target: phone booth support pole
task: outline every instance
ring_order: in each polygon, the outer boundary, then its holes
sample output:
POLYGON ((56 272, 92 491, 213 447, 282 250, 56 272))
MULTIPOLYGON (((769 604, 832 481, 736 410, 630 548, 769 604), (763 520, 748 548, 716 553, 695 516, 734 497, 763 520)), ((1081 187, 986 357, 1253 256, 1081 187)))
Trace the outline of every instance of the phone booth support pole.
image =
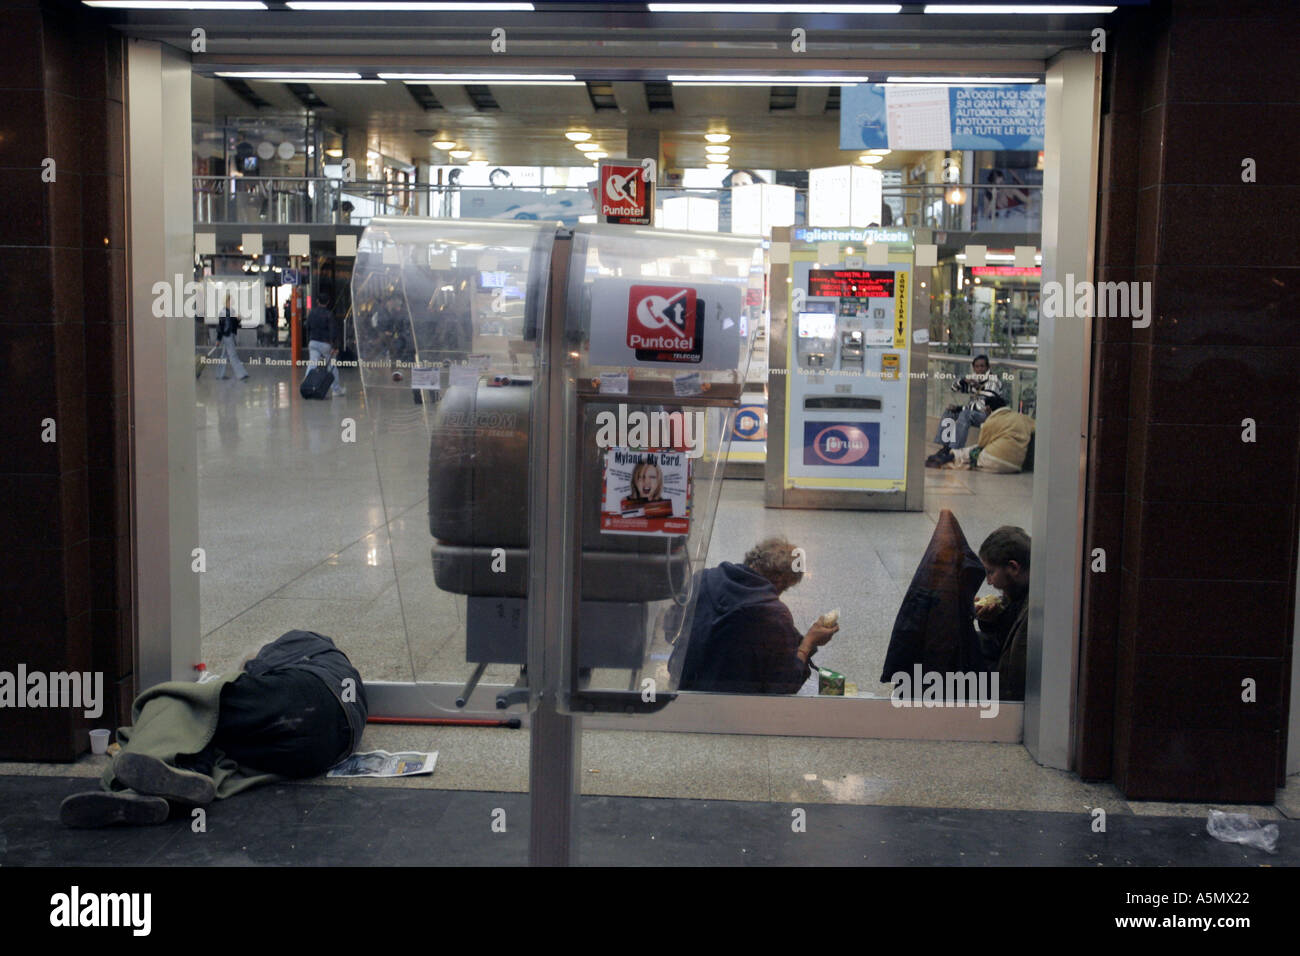
POLYGON ((574 582, 569 536, 577 515, 569 472, 581 451, 579 437, 566 427, 566 292, 571 242, 557 237, 552 251, 548 312, 544 327, 542 387, 535 400, 540 402, 539 414, 534 414, 530 467, 534 485, 532 502, 544 504, 531 510, 528 659, 528 680, 539 692, 530 727, 530 865, 563 866, 576 863, 577 812, 580 784, 581 718, 562 713, 560 695, 564 689, 565 654, 574 620, 570 611, 574 582))

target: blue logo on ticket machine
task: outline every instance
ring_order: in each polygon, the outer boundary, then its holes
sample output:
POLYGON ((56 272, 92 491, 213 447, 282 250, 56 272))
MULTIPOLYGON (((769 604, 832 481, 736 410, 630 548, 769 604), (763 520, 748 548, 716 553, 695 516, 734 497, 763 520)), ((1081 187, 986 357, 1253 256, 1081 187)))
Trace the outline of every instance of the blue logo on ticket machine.
POLYGON ((879 423, 853 423, 804 421, 804 448, 803 461, 804 465, 874 467, 879 466, 879 423))

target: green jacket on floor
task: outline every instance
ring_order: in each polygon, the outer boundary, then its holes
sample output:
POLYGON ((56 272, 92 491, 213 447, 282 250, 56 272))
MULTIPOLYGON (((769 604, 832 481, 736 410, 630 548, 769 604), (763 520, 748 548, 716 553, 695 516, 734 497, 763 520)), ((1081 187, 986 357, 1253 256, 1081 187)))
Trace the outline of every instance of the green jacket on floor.
MULTIPOLYGON (((136 697, 132 710, 132 726, 119 728, 117 738, 123 750, 155 757, 173 766, 178 755, 194 754, 203 750, 216 734, 222 688, 239 675, 217 677, 205 683, 177 681, 160 683, 136 697)), ((212 773, 218 799, 226 798, 254 786, 283 779, 277 775, 241 767, 233 760, 221 754, 212 773)), ((101 776, 101 787, 109 791, 126 789, 116 778, 112 762, 101 776)))

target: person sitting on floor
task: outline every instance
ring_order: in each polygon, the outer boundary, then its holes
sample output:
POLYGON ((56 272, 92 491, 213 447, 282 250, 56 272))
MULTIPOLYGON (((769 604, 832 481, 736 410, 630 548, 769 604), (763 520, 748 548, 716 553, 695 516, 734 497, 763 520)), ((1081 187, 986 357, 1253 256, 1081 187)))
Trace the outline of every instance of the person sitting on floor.
POLYGON ((984 566, 988 583, 1004 592, 999 601, 977 600, 975 606, 975 615, 982 649, 990 669, 998 674, 998 695, 1001 700, 1024 700, 1027 647, 1027 626, 1031 539, 1024 529, 1013 526, 1002 526, 990 534, 979 548, 979 556, 984 566))
POLYGON ((953 450, 945 445, 925 460, 926 468, 959 468, 966 467, 1002 474, 1011 474, 1021 472, 1036 425, 1031 417, 1011 410, 1000 395, 989 395, 984 402, 990 414, 981 426, 977 445, 953 450))
POLYGON ((71 794, 60 805, 61 822, 71 827, 99 827, 114 824, 158 824, 167 820, 170 812, 211 803, 262 783, 317 776, 351 755, 359 746, 369 710, 360 674, 329 638, 311 631, 290 630, 240 664, 240 673, 200 683, 164 682, 139 695, 132 708, 132 726, 118 729, 120 751, 101 776, 101 790, 71 794))
POLYGON ((742 565, 726 562, 697 574, 694 585, 698 596, 688 640, 678 642, 670 661, 670 673, 680 673, 678 690, 748 693, 794 694, 810 677, 809 657, 838 631, 839 626, 814 623, 804 635, 797 631, 791 612, 778 596, 801 580, 803 571, 796 571, 795 548, 784 538, 768 538, 747 552, 742 565))

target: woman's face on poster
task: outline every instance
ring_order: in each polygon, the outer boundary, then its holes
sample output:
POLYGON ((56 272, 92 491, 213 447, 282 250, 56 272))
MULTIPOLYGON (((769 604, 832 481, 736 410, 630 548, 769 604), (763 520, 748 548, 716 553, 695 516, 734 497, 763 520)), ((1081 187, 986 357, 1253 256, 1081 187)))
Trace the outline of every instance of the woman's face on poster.
POLYGON ((661 470, 654 464, 644 464, 639 466, 633 479, 634 491, 638 497, 648 500, 653 500, 659 498, 662 488, 661 470))

